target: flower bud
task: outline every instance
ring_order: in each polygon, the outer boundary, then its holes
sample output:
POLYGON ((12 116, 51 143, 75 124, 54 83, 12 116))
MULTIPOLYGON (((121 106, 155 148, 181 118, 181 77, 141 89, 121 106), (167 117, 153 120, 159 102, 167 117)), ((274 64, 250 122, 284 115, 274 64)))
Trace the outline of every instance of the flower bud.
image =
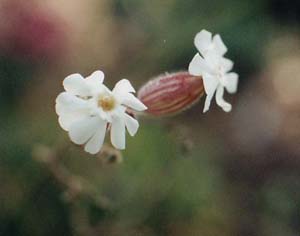
POLYGON ((180 112, 188 108, 195 103, 201 98, 204 93, 204 88, 203 84, 202 77, 190 75, 188 72, 179 72, 175 73, 162 75, 151 80, 139 89, 138 93, 138 97, 148 108, 144 113, 154 116, 172 115, 180 112))

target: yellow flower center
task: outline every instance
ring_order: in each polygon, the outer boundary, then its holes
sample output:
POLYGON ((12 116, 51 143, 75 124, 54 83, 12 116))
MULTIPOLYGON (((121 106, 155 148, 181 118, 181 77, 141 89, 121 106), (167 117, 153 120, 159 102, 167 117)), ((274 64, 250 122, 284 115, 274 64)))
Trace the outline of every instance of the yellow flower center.
POLYGON ((101 96, 98 101, 98 106, 102 108, 105 111, 110 111, 115 107, 116 103, 115 99, 111 96, 107 95, 103 96, 101 96))

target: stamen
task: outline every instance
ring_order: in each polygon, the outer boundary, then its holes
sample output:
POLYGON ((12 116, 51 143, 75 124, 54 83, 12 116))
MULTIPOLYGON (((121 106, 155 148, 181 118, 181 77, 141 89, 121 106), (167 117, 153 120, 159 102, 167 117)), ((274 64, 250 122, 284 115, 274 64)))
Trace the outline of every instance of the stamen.
POLYGON ((116 103, 114 98, 112 96, 106 95, 105 96, 101 96, 98 101, 98 106, 102 108, 105 111, 110 111, 114 108, 116 103))

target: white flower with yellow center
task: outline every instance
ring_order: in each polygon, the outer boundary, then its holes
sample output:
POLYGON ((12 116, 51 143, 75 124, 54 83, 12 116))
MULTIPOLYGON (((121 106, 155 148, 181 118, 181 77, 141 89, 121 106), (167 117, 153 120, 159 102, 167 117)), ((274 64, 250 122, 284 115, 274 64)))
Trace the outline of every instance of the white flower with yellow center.
POLYGON ((204 88, 207 95, 205 103, 203 112, 209 111, 210 104, 213 96, 216 92, 216 102, 224 111, 229 112, 232 108, 231 104, 227 103, 223 98, 224 92, 224 88, 230 93, 235 93, 237 90, 238 78, 238 74, 231 72, 233 66, 233 62, 227 58, 223 57, 227 50, 227 49, 219 35, 215 35, 213 38, 211 33, 205 30, 203 30, 197 34, 194 41, 195 45, 199 52, 194 57, 191 62, 189 66, 189 74, 197 76, 202 76, 203 80, 204 88))
POLYGON ((79 145, 85 144, 85 149, 88 153, 95 154, 99 152, 103 144, 106 132, 109 126, 111 142, 117 149, 125 149, 125 126, 131 136, 135 135, 138 129, 139 125, 138 121, 126 113, 126 109, 130 108, 136 111, 142 111, 148 108, 133 95, 135 91, 129 81, 125 79, 120 80, 111 92, 103 83, 104 75, 103 71, 96 71, 85 79, 79 74, 72 74, 64 79, 63 84, 65 91, 58 95, 56 102, 56 111, 59 117, 59 123, 64 130, 68 131, 71 140, 75 143, 79 145))

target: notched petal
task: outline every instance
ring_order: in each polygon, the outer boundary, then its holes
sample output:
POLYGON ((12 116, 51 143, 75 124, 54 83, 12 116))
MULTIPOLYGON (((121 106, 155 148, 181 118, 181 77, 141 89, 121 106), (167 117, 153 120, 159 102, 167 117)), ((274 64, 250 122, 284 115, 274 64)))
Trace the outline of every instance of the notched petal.
POLYGON ((119 117, 114 117, 114 118, 111 125, 111 142, 115 148, 122 150, 125 149, 125 124, 124 120, 119 117))
POLYGON ((203 55, 201 56, 205 56, 206 53, 208 49, 210 49, 212 45, 212 36, 211 32, 210 32, 206 30, 202 30, 195 36, 194 43, 199 52, 203 55))
POLYGON ((210 72, 210 69, 205 60, 201 57, 199 53, 197 53, 192 60, 189 65, 189 67, 188 69, 190 74, 196 76, 201 76, 205 73, 210 72))
POLYGON ((70 139, 76 144, 80 145, 86 143, 95 133, 99 124, 99 118, 95 117, 87 117, 87 118, 74 122, 71 126, 69 132, 70 139))
POLYGON ((112 92, 117 95, 127 93, 132 93, 130 92, 134 93, 135 91, 135 90, 131 84, 127 79, 123 79, 118 82, 117 83, 114 88, 112 92))
POLYGON ((88 87, 85 82, 85 79, 79 74, 72 74, 64 79, 63 83, 64 89, 68 92, 73 94, 74 95, 85 96, 89 96, 90 95, 90 91, 88 87))
POLYGON ((216 50, 219 55, 222 56, 227 52, 227 48, 221 38, 219 34, 215 35, 213 38, 213 42, 216 50))
POLYGON ((122 101, 120 102, 124 105, 137 111, 143 111, 147 109, 147 107, 137 98, 132 94, 128 93, 129 94, 126 94, 122 96, 122 101))
POLYGON ((103 145, 104 140, 106 131, 107 122, 103 121, 105 120, 100 120, 96 131, 92 138, 86 143, 84 150, 89 153, 91 154, 95 154, 99 152, 101 149, 103 145))
POLYGON ((128 131, 131 136, 133 136, 137 133, 139 126, 139 125, 138 121, 129 115, 127 114, 126 113, 124 117, 125 121, 125 124, 128 131))
POLYGON ((227 74, 225 78, 225 86, 226 90, 230 93, 236 93, 238 85, 238 74, 233 72, 232 72, 228 74, 227 74))
POLYGON ((220 86, 219 86, 216 93, 216 102, 225 112, 229 112, 233 109, 232 108, 231 104, 230 104, 224 100, 223 96, 224 94, 224 87, 220 86))

